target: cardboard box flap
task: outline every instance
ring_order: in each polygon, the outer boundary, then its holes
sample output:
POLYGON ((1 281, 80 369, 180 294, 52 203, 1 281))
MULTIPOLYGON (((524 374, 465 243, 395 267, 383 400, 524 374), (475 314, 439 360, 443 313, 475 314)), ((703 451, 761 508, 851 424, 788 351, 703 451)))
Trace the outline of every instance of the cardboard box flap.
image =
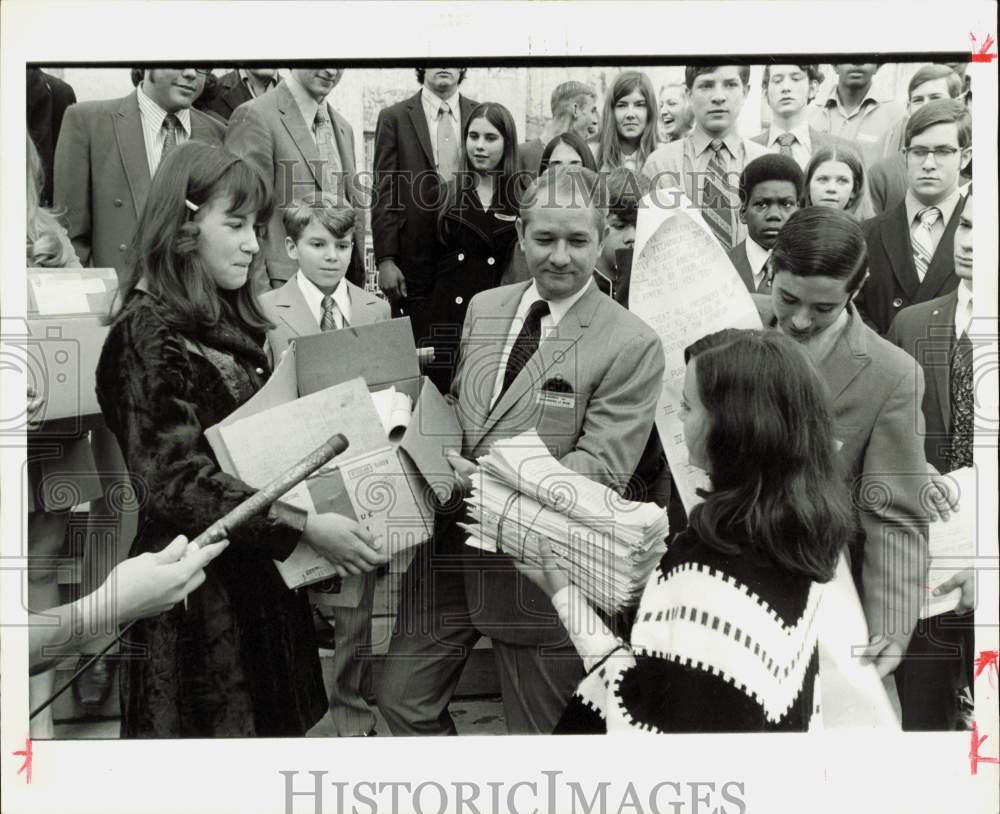
POLYGON ((399 445, 409 457, 423 478, 440 499, 445 500, 455 484, 453 471, 445 456, 447 450, 454 450, 460 453, 462 449, 462 431, 453 407, 444 398, 430 380, 424 379, 409 425, 399 445))
POLYGON ((411 379, 419 379, 420 373, 412 330, 409 317, 296 338, 296 363, 299 394, 304 396, 359 376, 363 378, 371 389, 377 389, 411 379))

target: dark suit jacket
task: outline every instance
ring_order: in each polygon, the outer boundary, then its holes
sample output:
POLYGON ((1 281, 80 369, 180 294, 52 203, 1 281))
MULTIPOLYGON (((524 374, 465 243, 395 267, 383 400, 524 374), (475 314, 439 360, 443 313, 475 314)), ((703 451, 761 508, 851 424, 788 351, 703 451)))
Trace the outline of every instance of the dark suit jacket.
POLYGON ((66 109, 77 101, 72 87, 67 83, 36 68, 28 68, 26 72, 26 100, 28 132, 39 153, 44 173, 44 182, 39 194, 39 200, 42 206, 52 206, 54 161, 55 150, 66 109))
MULTIPOLYGON (((286 234, 281 210, 295 200, 322 189, 321 159, 312 133, 312 124, 305 122, 294 97, 283 81, 263 95, 240 106, 232 115, 226 137, 226 148, 254 163, 267 180, 272 191, 274 208, 259 254, 252 271, 259 292, 278 287, 295 274, 299 264, 288 256, 285 245, 286 234)), ((354 137, 352 126, 327 103, 346 184, 346 195, 352 205, 358 206, 361 200, 360 187, 356 172, 354 137)), ((355 246, 347 278, 357 285, 364 287, 364 267, 359 246, 364 236, 359 228, 355 234, 355 246)))
MULTIPOLYGON (((816 367, 832 398, 836 439, 842 444, 838 453, 852 494, 862 533, 852 545, 852 565, 871 635, 885 634, 900 641, 904 649, 915 624, 926 575, 928 518, 921 498, 927 482, 926 460, 922 446, 923 419, 919 409, 924 393, 924 375, 908 355, 872 331, 852 308, 848 324, 829 353, 816 367)), ((757 303, 765 327, 774 326, 773 311, 758 298, 757 303)))
POLYGON ((895 207, 904 201, 907 188, 907 179, 905 159, 902 153, 894 153, 880 160, 869 169, 868 176, 869 192, 876 214, 881 214, 895 207))
MULTIPOLYGON (((372 206, 372 229, 376 261, 392 257, 403 272, 409 297, 425 297, 433 287, 434 269, 437 252, 437 215, 443 191, 435 166, 431 141, 420 92, 379 112, 376 126, 374 149, 374 194, 372 206)), ((462 131, 476 102, 460 95, 460 120, 462 131)))
MULTIPOLYGON (((56 208, 64 212, 69 234, 81 263, 100 268, 114 268, 120 273, 124 268, 126 251, 134 233, 148 193, 151 180, 136 91, 123 98, 79 103, 67 109, 55 154, 54 197, 56 208)), ((191 110, 191 139, 220 147, 223 141, 225 129, 215 118, 196 110, 191 110)))
POLYGON ((918 279, 913 259, 911 242, 904 202, 863 224, 867 242, 870 275, 861 292, 859 299, 859 309, 880 334, 884 334, 900 309, 913 304, 924 302, 952 291, 957 287, 959 279, 954 272, 954 235, 965 201, 963 196, 957 204, 934 253, 923 282, 918 279))
MULTIPOLYGON (((651 432, 665 365, 661 342, 652 329, 592 285, 560 321, 556 335, 547 337, 502 397, 491 407, 497 365, 510 325, 527 284, 521 283, 481 292, 472 299, 464 324, 459 364, 451 391, 463 432, 463 456, 472 460, 485 454, 493 442, 534 428, 553 456, 566 467, 590 479, 620 490, 627 486, 641 458, 651 432), (538 397, 545 382, 559 376, 572 388, 564 394, 573 402, 569 405, 540 404, 538 397)), ((508 555, 481 552, 465 570, 468 605, 473 624, 484 634, 502 641, 523 644, 565 642, 565 633, 546 596, 515 569, 508 555)))
POLYGON ((926 428, 924 447, 927 460, 940 472, 947 472, 946 456, 951 443, 951 394, 950 361, 955 342, 954 326, 958 295, 957 288, 947 295, 903 309, 892 322, 886 338, 912 356, 924 373, 926 388, 921 406, 926 428))
POLYGON ((228 122, 236 108, 254 98, 240 77, 239 70, 235 69, 219 78, 210 96, 205 95, 194 105, 203 111, 214 113, 228 122))
MULTIPOLYGON (((755 285, 753 273, 750 267, 746 251, 746 240, 743 240, 727 252, 730 260, 733 264, 741 279, 750 293, 758 293, 758 290, 755 285)), ((765 277, 759 290, 760 293, 767 293, 771 290, 771 285, 766 276, 765 277)))

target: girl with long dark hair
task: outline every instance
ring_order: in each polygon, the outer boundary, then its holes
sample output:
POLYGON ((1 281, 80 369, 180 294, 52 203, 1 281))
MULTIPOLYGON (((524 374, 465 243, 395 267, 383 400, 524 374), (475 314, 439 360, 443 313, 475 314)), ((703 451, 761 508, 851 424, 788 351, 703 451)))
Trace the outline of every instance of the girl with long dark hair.
POLYGON ((727 330, 706 337, 689 347, 681 413, 690 462, 708 471, 711 485, 690 513, 689 527, 676 536, 646 585, 628 644, 614 638, 551 557, 524 569, 551 597, 590 672, 571 701, 558 731, 573 732, 636 728, 654 732, 805 731, 811 723, 818 670, 818 615, 826 582, 833 578, 839 554, 851 535, 852 521, 845 482, 839 470, 828 397, 807 356, 790 340, 773 332, 727 330))
MULTIPOLYGON (((249 399, 265 382, 270 372, 262 346, 267 323, 253 295, 248 268, 258 249, 255 226, 267 220, 270 199, 264 181, 249 163, 222 149, 191 142, 173 150, 156 172, 138 226, 97 371, 97 394, 106 423, 119 440, 140 504, 139 529, 130 554, 161 551, 178 533, 192 538, 255 492, 250 486, 221 471, 203 433, 249 399)), ((139 622, 131 629, 126 647, 136 654, 122 664, 122 737, 303 736, 324 715, 327 705, 308 602, 305 595, 288 589, 274 565, 303 544, 314 548, 346 575, 370 570, 386 559, 373 549, 371 537, 354 521, 334 513, 314 514, 278 502, 230 534, 230 548, 207 567, 205 583, 189 597, 188 605, 139 622)))

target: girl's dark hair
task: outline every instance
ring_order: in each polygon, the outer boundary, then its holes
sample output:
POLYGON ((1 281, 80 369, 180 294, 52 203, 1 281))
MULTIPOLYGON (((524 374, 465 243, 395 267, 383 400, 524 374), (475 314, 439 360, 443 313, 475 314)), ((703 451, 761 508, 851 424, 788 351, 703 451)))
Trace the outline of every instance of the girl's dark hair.
POLYGON ((543 174, 549 167, 552 154, 560 144, 565 144, 570 147, 581 156, 581 165, 597 173, 598 169, 597 163, 591 150, 584 139, 571 131, 567 131, 552 138, 545 146, 541 155, 538 171, 538 175, 543 174))
POLYGON ((852 193, 844 210, 859 220, 867 216, 866 208, 868 186, 863 162, 859 154, 849 144, 822 147, 814 153, 806 167, 803 191, 804 206, 812 206, 810 187, 813 176, 821 165, 829 161, 841 162, 849 168, 853 177, 852 193))
POLYGON ((779 233, 768 262, 770 271, 775 274, 784 270, 800 277, 826 276, 845 281, 848 293, 856 291, 864 280, 868 269, 867 246, 863 231, 857 221, 845 211, 827 207, 813 206, 798 210, 791 216, 779 233))
POLYGON ((606 96, 602 115, 600 137, 596 159, 599 169, 613 169, 623 165, 621 143, 614 112, 615 106, 619 100, 637 90, 643 95, 647 106, 647 117, 645 127, 640 137, 636 157, 637 168, 641 170, 646 158, 656 149, 658 143, 657 128, 658 108, 654 89, 651 81, 646 74, 638 71, 625 71, 617 76, 606 96))
POLYGON ((149 193, 129 249, 118 292, 112 306, 112 317, 142 280, 146 290, 166 306, 168 323, 178 330, 196 333, 215 326, 224 318, 239 320, 247 330, 256 333, 271 327, 254 297, 252 277, 235 292, 221 292, 202 266, 198 257, 199 226, 195 219, 196 210, 219 198, 228 199, 230 214, 254 217, 257 223, 266 223, 270 215, 271 199, 265 180, 250 163, 224 149, 195 142, 189 142, 176 148, 162 161, 153 177, 149 193))
POLYGON ((475 188, 476 172, 465 148, 469 131, 473 122, 481 118, 486 119, 500 134, 504 141, 503 152, 498 168, 493 172, 494 182, 494 203, 500 208, 516 214, 519 208, 521 197, 528 180, 528 174, 519 172, 517 162, 517 132, 516 125, 509 110, 501 104, 493 102, 482 102, 472 109, 462 131, 462 150, 461 171, 449 180, 443 208, 438 213, 438 235, 442 235, 443 216, 446 211, 460 202, 464 191, 475 188))
POLYGON ((738 554, 743 538, 761 556, 788 570, 825 583, 833 576, 840 551, 853 535, 854 525, 845 476, 840 467, 833 432, 833 417, 826 389, 806 355, 794 341, 776 332, 728 329, 705 337, 686 348, 685 359, 694 362, 698 394, 710 418, 705 447, 712 488, 700 493, 705 500, 691 511, 690 527, 706 545, 725 554, 738 554))

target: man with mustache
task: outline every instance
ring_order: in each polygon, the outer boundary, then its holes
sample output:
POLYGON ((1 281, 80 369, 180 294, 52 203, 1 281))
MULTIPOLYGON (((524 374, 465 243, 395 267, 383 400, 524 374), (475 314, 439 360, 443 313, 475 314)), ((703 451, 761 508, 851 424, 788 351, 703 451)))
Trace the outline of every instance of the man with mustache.
POLYGON ((152 177, 165 153, 190 139, 221 146, 225 128, 213 118, 191 107, 202 91, 207 71, 188 67, 158 67, 154 69, 137 68, 132 71, 136 90, 121 99, 82 102, 66 109, 55 153, 54 182, 54 206, 65 214, 69 235, 82 265, 115 269, 120 273, 125 267, 127 250, 146 199, 152 177))
POLYGON ((649 156, 640 172, 649 180, 652 189, 659 187, 681 188, 692 202, 701 207, 702 215, 726 252, 748 236, 746 226, 737 219, 740 203, 738 185, 739 177, 748 162, 766 153, 765 147, 739 137, 737 122, 749 88, 749 66, 720 65, 715 66, 690 66, 685 69, 685 83, 694 119, 693 131, 681 140, 662 145, 649 156))
MULTIPOLYGON (((339 201, 358 207, 362 202, 356 172, 354 134, 351 126, 326 99, 341 80, 343 72, 341 68, 325 66, 294 68, 286 81, 236 109, 231 117, 226 138, 226 148, 254 162, 271 185, 274 207, 252 271, 259 293, 281 286, 297 272, 297 263, 288 256, 285 246, 286 234, 281 211, 294 200, 315 193, 330 193, 339 201)), ((363 288, 365 273, 361 255, 356 242, 347 275, 349 281, 363 288)))
POLYGON ((834 69, 838 77, 838 82, 825 97, 817 99, 810 111, 809 123, 815 130, 853 142, 861 154, 867 168, 871 166, 880 158, 882 141, 887 133, 903 117, 903 111, 891 96, 873 91, 873 80, 880 63, 860 64, 835 64, 834 69))
POLYGON ((946 99, 929 102, 910 117, 905 134, 907 192, 902 202, 864 224, 870 262, 870 278, 859 300, 859 309, 879 333, 884 333, 901 308, 947 294, 958 285, 953 259, 954 235, 965 202, 959 190, 961 169, 971 160, 971 121, 965 106, 957 100, 946 99))

